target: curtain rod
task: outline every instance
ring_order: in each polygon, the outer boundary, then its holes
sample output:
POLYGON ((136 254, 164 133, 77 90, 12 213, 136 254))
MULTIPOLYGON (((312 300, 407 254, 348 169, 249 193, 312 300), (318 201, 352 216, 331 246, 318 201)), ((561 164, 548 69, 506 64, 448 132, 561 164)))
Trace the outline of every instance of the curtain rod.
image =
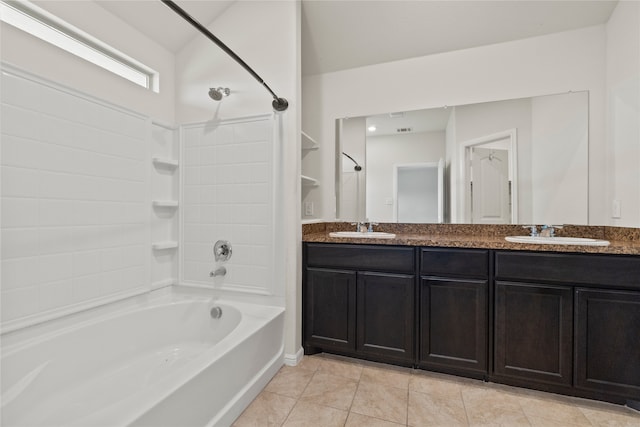
POLYGON ((288 107, 288 101, 284 98, 279 98, 259 75, 224 43, 213 34, 205 27, 192 17, 184 10, 173 1, 169 0, 161 0, 162 2, 194 27, 212 41, 239 64, 255 78, 259 83, 263 85, 272 96, 273 98, 272 106, 275 111, 285 111, 288 107))

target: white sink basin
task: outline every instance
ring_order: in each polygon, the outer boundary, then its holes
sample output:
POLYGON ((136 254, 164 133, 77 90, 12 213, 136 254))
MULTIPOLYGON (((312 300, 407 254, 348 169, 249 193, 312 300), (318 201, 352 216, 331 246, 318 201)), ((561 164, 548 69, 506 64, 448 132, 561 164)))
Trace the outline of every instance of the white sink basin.
POLYGON ((396 237, 396 234, 392 233, 380 232, 366 232, 344 231, 338 232, 331 232, 329 237, 348 238, 369 238, 388 239, 392 239, 396 237))
POLYGON ((505 240, 516 243, 537 244, 567 245, 576 245, 599 246, 607 246, 611 243, 606 240, 593 239, 589 238, 565 237, 518 236, 506 236, 505 240))

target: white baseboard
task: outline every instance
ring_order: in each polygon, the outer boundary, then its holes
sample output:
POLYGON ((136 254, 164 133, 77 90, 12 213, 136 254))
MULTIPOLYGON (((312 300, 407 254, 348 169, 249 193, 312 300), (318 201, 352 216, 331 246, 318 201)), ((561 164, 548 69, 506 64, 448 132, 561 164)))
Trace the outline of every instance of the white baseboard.
POLYGON ((303 356, 304 352, 302 347, 300 347, 298 351, 294 354, 289 354, 285 353, 284 358, 284 364, 288 366, 296 366, 301 360, 303 356))

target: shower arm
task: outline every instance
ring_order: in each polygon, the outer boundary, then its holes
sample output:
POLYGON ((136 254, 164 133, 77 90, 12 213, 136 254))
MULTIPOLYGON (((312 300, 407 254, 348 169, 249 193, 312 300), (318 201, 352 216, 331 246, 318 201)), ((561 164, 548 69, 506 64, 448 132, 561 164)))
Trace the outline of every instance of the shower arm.
POLYGON ((164 4, 170 8, 204 35, 212 41, 247 71, 261 84, 262 84, 273 97, 272 107, 277 111, 285 111, 288 107, 288 101, 284 98, 279 98, 260 76, 233 51, 205 27, 192 17, 172 0, 161 0, 164 4))
POLYGON ((357 171, 359 171, 361 170, 361 166, 355 161, 355 159, 346 153, 344 152, 342 152, 342 154, 351 160, 355 165, 354 169, 357 171))

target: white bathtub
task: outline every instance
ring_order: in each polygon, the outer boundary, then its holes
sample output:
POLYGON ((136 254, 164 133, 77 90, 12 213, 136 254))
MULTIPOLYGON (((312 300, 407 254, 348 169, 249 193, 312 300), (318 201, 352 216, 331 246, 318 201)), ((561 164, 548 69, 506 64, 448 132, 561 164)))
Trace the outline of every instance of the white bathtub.
POLYGON ((2 426, 228 426, 235 419, 279 369, 283 362, 283 325, 284 309, 220 300, 214 304, 206 291, 191 288, 169 287, 141 296, 3 335, 1 369, 2 401, 2 426), (219 305, 224 313, 220 319, 210 317, 210 307, 219 305))

